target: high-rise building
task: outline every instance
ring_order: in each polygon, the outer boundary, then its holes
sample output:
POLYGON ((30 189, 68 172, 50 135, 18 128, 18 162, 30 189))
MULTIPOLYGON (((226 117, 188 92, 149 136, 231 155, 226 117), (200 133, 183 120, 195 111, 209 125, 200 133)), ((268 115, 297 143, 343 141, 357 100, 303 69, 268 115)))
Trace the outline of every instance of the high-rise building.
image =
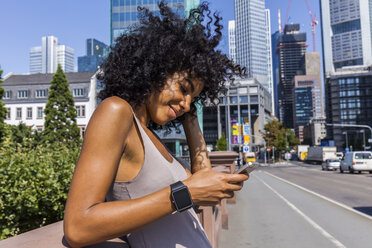
POLYGON ((30 50, 30 73, 56 73, 57 65, 60 64, 65 72, 74 72, 74 50, 67 46, 58 44, 58 38, 51 36, 42 37, 42 45, 37 47, 32 47, 30 50))
POLYGON ((272 58, 273 78, 273 95, 274 101, 273 102, 275 112, 272 113, 277 117, 279 117, 279 112, 278 105, 279 107, 278 100, 278 95, 279 75, 279 57, 277 51, 278 46, 279 42, 279 37, 281 33, 277 31, 271 35, 272 58))
POLYGON ((268 89, 269 89, 268 80, 268 71, 267 60, 268 62, 267 45, 266 20, 267 16, 265 10, 265 0, 235 0, 235 16, 236 32, 235 30, 236 38, 236 62, 242 66, 246 67, 248 76, 256 79, 268 89))
MULTIPOLYGON (((359 0, 337 1, 321 0, 321 14, 324 69, 326 97, 326 111, 327 123, 340 124, 372 125, 372 116, 371 87, 372 51, 372 0, 359 0)), ((327 139, 333 140, 338 149, 342 150, 351 145, 355 149, 362 149, 361 144, 363 144, 359 128, 344 128, 337 126, 331 126, 327 125, 327 139)))
POLYGON ((323 53, 325 76, 327 77, 332 73, 345 67, 354 66, 368 66, 372 64, 372 40, 371 36, 372 30, 372 0, 352 0, 338 1, 323 0, 320 1, 321 13, 322 33, 323 53))
MULTIPOLYGON (((137 7, 140 6, 146 7, 157 15, 159 15, 159 10, 157 5, 158 1, 152 0, 145 0, 141 1, 131 0, 111 0, 111 45, 115 42, 116 38, 120 36, 124 32, 129 32, 132 26, 138 24, 139 20, 137 7)), ((167 0, 168 5, 181 16, 185 16, 185 11, 195 7, 199 4, 199 0, 167 0)))
POLYGON ((272 99, 272 111, 271 111, 274 115, 275 109, 274 94, 273 67, 272 60, 271 31, 270 11, 269 9, 265 9, 265 18, 266 24, 265 22, 266 34, 266 42, 267 66, 267 83, 266 83, 268 91, 270 92, 272 99))
POLYGON ((230 20, 228 24, 228 31, 229 49, 229 55, 230 59, 232 59, 235 63, 236 61, 236 45, 235 28, 235 20, 230 20))
POLYGON ((294 128, 293 123, 293 77, 299 74, 303 74, 303 70, 302 68, 304 60, 304 56, 306 51, 306 33, 299 33, 300 28, 298 24, 286 24, 283 34, 279 34, 278 46, 277 48, 279 64, 279 77, 278 94, 279 120, 288 128, 294 128))
POLYGON ((108 53, 109 48, 106 44, 95 39, 90 38, 86 40, 86 55, 84 56, 78 57, 78 72, 91 71, 96 71, 108 53))

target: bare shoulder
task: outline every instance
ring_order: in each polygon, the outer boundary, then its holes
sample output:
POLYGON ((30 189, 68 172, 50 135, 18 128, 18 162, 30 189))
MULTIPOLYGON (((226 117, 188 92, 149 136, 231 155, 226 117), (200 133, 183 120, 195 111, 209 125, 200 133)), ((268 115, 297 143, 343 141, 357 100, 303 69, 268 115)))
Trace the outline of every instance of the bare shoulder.
POLYGON ((125 116, 133 116, 132 108, 128 102, 116 96, 112 96, 112 97, 107 98, 100 103, 97 109, 98 110, 111 113, 111 114, 115 113, 118 114, 122 114, 125 116))

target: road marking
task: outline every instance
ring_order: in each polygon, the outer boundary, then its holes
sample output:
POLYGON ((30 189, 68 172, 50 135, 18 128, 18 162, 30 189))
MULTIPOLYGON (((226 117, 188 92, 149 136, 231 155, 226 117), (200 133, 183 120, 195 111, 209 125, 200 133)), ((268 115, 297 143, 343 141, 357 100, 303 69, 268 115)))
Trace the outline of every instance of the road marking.
POLYGON ((315 192, 298 185, 294 183, 288 181, 284 179, 274 175, 270 173, 265 171, 264 173, 265 173, 275 178, 284 182, 300 189, 304 191, 314 195, 325 200, 330 202, 343 208, 357 214, 366 218, 370 220, 372 220, 372 216, 370 216, 354 209, 341 203, 331 199, 325 196, 319 194, 315 192))
POLYGON ((317 230, 337 247, 340 248, 346 248, 346 246, 344 245, 330 234, 309 217, 306 215, 293 204, 285 198, 279 193, 274 189, 266 183, 259 177, 255 175, 254 176, 259 180, 267 187, 271 190, 288 205, 295 211, 300 215, 312 226, 317 230))

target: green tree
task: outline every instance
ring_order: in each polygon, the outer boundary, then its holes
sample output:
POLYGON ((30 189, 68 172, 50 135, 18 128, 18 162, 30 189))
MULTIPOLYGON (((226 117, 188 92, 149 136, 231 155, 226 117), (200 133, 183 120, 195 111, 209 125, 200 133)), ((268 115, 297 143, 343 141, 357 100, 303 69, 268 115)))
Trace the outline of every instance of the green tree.
POLYGON ((43 135, 43 139, 52 143, 70 143, 78 145, 80 144, 80 131, 76 123, 76 118, 77 116, 73 97, 69 89, 67 78, 60 65, 59 64, 57 70, 53 77, 51 83, 48 99, 45 110, 45 121, 43 135))
POLYGON ((219 151, 226 151, 226 138, 225 133, 222 133, 221 137, 218 139, 216 145, 216 149, 219 151))
POLYGON ((5 125, 4 121, 6 117, 7 111, 5 107, 3 106, 5 105, 2 100, 5 94, 4 88, 1 85, 3 81, 1 78, 2 74, 2 72, 4 71, 0 70, 0 144, 4 136, 5 129, 5 125))

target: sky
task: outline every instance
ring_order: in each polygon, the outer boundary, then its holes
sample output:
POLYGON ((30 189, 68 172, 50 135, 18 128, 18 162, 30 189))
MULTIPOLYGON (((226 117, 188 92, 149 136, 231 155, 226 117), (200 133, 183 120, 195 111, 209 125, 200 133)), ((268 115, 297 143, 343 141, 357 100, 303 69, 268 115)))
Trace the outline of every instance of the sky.
MULTIPOLYGON (((31 47, 37 46, 41 46, 41 37, 52 35, 58 38, 59 44, 66 45, 74 49, 75 53, 75 65, 77 68, 77 56, 85 56, 85 43, 87 38, 94 38, 103 42, 109 45, 110 39, 110 0, 1 0, 0 8, 1 12, 0 17, 0 68, 4 71, 2 77, 11 72, 18 74, 29 73, 29 52, 31 47)), ((307 51, 312 51, 312 38, 310 22, 310 18, 307 9, 305 0, 292 1, 288 14, 288 23, 300 23, 301 31, 306 32, 309 46, 307 51)), ((234 19, 234 0, 209 0, 210 8, 214 11, 218 12, 223 18, 223 23, 224 27, 222 40, 219 47, 223 52, 228 53, 228 38, 227 33, 228 21, 234 19)), ((284 20, 287 12, 288 0, 266 0, 266 8, 271 9, 271 29, 272 33, 278 30, 278 9, 281 9, 282 23, 284 25, 284 20)), ((321 52, 321 42, 319 0, 309 0, 313 13, 316 14, 319 24, 316 28, 316 47, 318 52, 321 52)))

